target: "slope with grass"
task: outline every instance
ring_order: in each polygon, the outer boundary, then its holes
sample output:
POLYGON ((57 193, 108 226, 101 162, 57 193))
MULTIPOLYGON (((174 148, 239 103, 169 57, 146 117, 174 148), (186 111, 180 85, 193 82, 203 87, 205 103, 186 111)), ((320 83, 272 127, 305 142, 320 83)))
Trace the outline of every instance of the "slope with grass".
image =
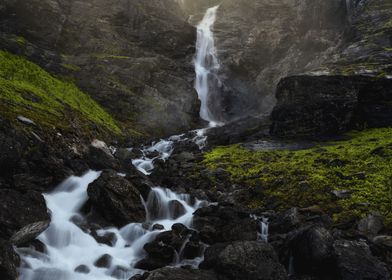
POLYGON ((230 174, 230 182, 254 188, 256 194, 246 202, 252 208, 267 207, 273 204, 277 211, 295 207, 303 208, 318 205, 322 210, 331 215, 336 223, 345 223, 375 211, 386 216, 388 225, 392 226, 392 128, 385 128, 350 133, 350 140, 326 143, 313 148, 295 151, 282 150, 272 151, 253 151, 238 145, 216 148, 206 154, 203 164, 211 170, 222 168, 230 174))
POLYGON ((120 135, 121 131, 115 120, 102 108, 92 99, 85 93, 81 91, 70 81, 61 80, 53 76, 38 66, 21 57, 13 55, 4 51, 0 51, 0 110, 2 116, 14 120, 20 115, 25 116, 45 128, 50 128, 54 127, 63 131, 68 131, 75 128, 76 125, 81 126, 84 131, 88 132, 94 130, 120 135))

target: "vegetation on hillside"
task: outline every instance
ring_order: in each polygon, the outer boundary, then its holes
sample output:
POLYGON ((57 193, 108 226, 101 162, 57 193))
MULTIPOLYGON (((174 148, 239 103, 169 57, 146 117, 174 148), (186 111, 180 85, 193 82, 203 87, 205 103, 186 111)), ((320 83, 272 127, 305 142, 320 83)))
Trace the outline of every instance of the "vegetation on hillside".
POLYGON ((54 127, 66 130, 71 129, 73 121, 78 120, 80 126, 87 130, 99 128, 115 134, 121 134, 121 131, 113 118, 89 96, 80 90, 71 82, 67 81, 63 81, 53 76, 35 64, 21 57, 13 55, 4 51, 0 51, 0 107, 1 115, 14 120, 19 114, 31 119, 38 124, 44 127, 54 127))
POLYGON ((318 205, 325 212, 331 214, 336 223, 346 222, 354 218, 358 218, 372 212, 379 212, 387 217, 387 224, 392 225, 392 128, 385 128, 350 133, 350 140, 334 142, 308 149, 293 151, 284 150, 268 151, 253 151, 239 145, 215 148, 205 155, 204 164, 211 170, 222 168, 229 172, 231 182, 246 186, 251 186, 257 188, 258 195, 248 202, 250 207, 257 208, 272 204, 283 210, 292 207, 307 207, 318 205))

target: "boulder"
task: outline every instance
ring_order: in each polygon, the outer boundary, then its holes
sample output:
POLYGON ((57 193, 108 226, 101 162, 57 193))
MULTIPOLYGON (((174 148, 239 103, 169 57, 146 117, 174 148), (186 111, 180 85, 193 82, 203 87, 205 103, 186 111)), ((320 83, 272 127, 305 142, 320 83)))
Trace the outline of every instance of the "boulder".
POLYGON ((384 263, 380 262, 377 258, 373 256, 366 242, 362 241, 357 241, 337 240, 333 245, 334 252, 336 256, 336 268, 339 279, 346 280, 390 280, 390 274, 386 268, 384 263))
POLYGON ((100 257, 94 262, 94 266, 98 267, 99 268, 109 268, 111 265, 113 258, 113 257, 108 254, 105 254, 100 257))
POLYGON ((257 240, 257 232, 259 228, 259 224, 255 220, 250 218, 250 214, 246 211, 242 211, 236 207, 231 205, 223 206, 222 205, 216 206, 212 205, 207 207, 199 209, 194 213, 193 227, 200 232, 199 234, 202 241, 208 244, 212 244, 220 242, 226 242, 240 240, 257 240))
POLYGON ((138 262, 135 267, 146 270, 152 270, 166 266, 172 263, 176 260, 189 259, 193 259, 201 256, 203 246, 200 242, 197 232, 189 229, 185 226, 181 224, 174 224, 171 231, 160 232, 153 241, 145 244, 144 249, 147 253, 147 257, 138 262))
POLYGON ((115 171, 109 170, 104 170, 100 177, 89 186, 87 192, 94 210, 98 212, 109 222, 120 227, 133 222, 143 222, 146 216, 145 210, 142 202, 140 193, 131 182, 120 176, 115 171))
POLYGON ((0 278, 6 280, 17 280, 18 276, 17 269, 19 267, 19 263, 20 261, 19 257, 14 250, 12 246, 9 242, 0 239, 0 278))
POLYGON ((189 269, 179 268, 161 268, 163 269, 159 269, 152 272, 147 276, 146 280, 216 280, 218 279, 214 272, 213 272, 206 270, 189 269))
POLYGON ((297 231, 290 237, 289 246, 290 256, 291 254, 293 268, 296 273, 303 274, 319 275, 320 276, 327 275, 333 270, 334 258, 333 248, 332 247, 334 240, 331 234, 328 230, 321 226, 308 226, 297 231))
POLYGON ((31 224, 24 227, 13 235, 10 240, 14 245, 18 246, 27 244, 32 241, 48 228, 50 224, 49 220, 45 221, 42 221, 31 224))
POLYGON ((46 225, 50 219, 46 206, 44 198, 40 193, 34 191, 30 191, 23 193, 18 191, 7 189, 0 189, 0 236, 5 239, 9 239, 19 231, 19 236, 15 236, 15 241, 20 241, 27 238, 28 239, 37 234, 39 234, 39 231, 45 229, 41 225, 46 225), (31 224, 38 223, 38 221, 40 226, 36 228, 31 224), (24 232, 20 232, 25 227, 24 232), (30 229, 28 225, 32 225, 30 229))
POLYGON ((199 266, 204 269, 213 269, 216 273, 221 274, 232 280, 238 279, 259 280, 274 280, 287 279, 287 274, 284 267, 280 264, 277 256, 272 246, 264 242, 250 241, 238 241, 230 243, 216 244, 206 249, 204 262, 199 266))
POLYGON ((90 145, 88 149, 87 159, 88 165, 89 163, 90 168, 97 170, 108 169, 118 169, 119 167, 119 163, 117 159, 115 159, 105 142, 95 139, 90 145))
POLYGON ((371 238, 372 238, 378 234, 384 227, 384 218, 382 215, 376 214, 369 214, 368 216, 360 220, 358 224, 358 228, 359 232, 371 238))

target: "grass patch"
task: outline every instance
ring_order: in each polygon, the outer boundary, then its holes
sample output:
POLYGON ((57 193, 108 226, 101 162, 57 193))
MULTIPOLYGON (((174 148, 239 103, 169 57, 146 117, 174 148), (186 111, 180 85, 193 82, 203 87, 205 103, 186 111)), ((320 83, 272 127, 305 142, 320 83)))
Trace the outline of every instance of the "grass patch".
POLYGON ((388 225, 392 226, 392 128, 385 128, 351 133, 351 140, 329 143, 325 146, 296 151, 281 150, 277 151, 251 151, 239 145, 224 147, 219 147, 206 154, 203 164, 212 170, 223 167, 230 175, 230 180, 234 183, 255 187, 259 192, 248 204, 251 208, 262 207, 272 202, 278 209, 282 210, 292 207, 306 207, 318 205, 326 212, 332 215, 335 222, 343 222, 348 219, 361 217, 371 212, 376 211, 386 216, 388 225), (332 191, 347 191, 351 193, 350 197, 339 199, 333 196, 332 191))
POLYGON ((112 117, 90 97, 78 89, 73 83, 60 80, 47 72, 35 64, 28 61, 22 57, 16 56, 4 51, 0 51, 0 110, 5 117, 14 118, 18 115, 23 115, 44 126, 57 127, 64 129, 68 129, 72 121, 75 117, 81 120, 86 129, 91 128, 93 124, 104 129, 116 134, 121 134, 121 131, 112 117))

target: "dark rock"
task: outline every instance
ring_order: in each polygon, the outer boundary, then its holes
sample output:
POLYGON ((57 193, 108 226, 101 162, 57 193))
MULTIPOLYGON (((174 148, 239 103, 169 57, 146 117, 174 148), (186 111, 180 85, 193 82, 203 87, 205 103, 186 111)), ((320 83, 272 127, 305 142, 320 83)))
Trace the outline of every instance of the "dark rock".
POLYGON ((101 268, 109 268, 111 265, 113 257, 107 254, 100 256, 94 263, 94 266, 101 268))
POLYGON ((102 236, 97 234, 97 233, 94 229, 91 233, 91 234, 98 243, 105 244, 112 247, 116 244, 117 240, 117 238, 115 234, 111 232, 108 232, 106 233, 102 236))
POLYGON ((1 47, 26 56, 55 73, 73 77, 77 85, 90 94, 114 117, 126 124, 131 133, 135 133, 132 129, 156 136, 172 135, 197 126, 199 101, 193 87, 194 70, 192 64, 192 57, 194 53, 195 29, 187 23, 187 17, 180 8, 177 1, 169 0, 164 3, 158 1, 136 2, 121 1, 110 3, 101 0, 93 2, 61 2, 29 0, 27 1, 7 1, 0 7, 1 47), (11 34, 17 34, 26 39, 26 44, 21 45, 13 41, 11 34), (31 11, 31 7, 37 8, 30 17, 24 16, 31 11), (105 21, 96 21, 95 18, 105 18, 105 21), (90 25, 91 29, 83 28, 90 25))
POLYGON ((94 140, 91 144, 88 149, 87 159, 88 163, 91 168, 96 170, 109 169, 119 169, 119 162, 115 159, 107 145, 103 142, 98 140, 94 140))
POLYGON ((249 241, 240 241, 232 243, 216 244, 206 249, 204 262, 201 264, 201 268, 206 269, 213 268, 218 274, 222 274, 230 279, 269 280, 287 279, 287 275, 285 269, 279 262, 278 258, 272 246, 263 242, 249 241))
POLYGON ((33 240, 37 237, 49 227, 50 223, 49 219, 48 221, 42 221, 31 224, 24 227, 13 235, 10 240, 14 245, 19 246, 28 243, 33 240))
POLYGON ((210 271, 204 270, 189 269, 179 268, 163 268, 154 271, 150 273, 150 275, 145 279, 148 280, 216 280, 218 279, 215 274, 215 273, 210 271))
POLYGON ((85 274, 91 273, 90 272, 90 268, 88 266, 84 265, 78 265, 80 266, 76 267, 74 271, 78 273, 85 274))
POLYGON ((115 225, 120 227, 133 222, 143 222, 145 218, 145 210, 141 200, 139 191, 133 186, 131 182, 120 176, 119 177, 115 171, 107 170, 102 173, 100 177, 88 187, 88 194, 91 202, 95 210, 97 210, 106 220, 115 225))
POLYGON ((323 276, 327 275, 333 271, 334 257, 332 245, 333 245, 334 239, 328 230, 320 226, 310 226, 297 231, 290 239, 289 246, 290 254, 292 258, 292 263, 295 273, 309 275, 307 274, 323 276))
POLYGON ((45 223, 50 220, 50 219, 43 196, 37 192, 31 191, 24 193, 12 190, 0 189, 0 235, 4 238, 11 238, 16 233, 26 226, 39 222, 45 223))
POLYGON ((170 201, 168 206, 170 210, 170 216, 174 219, 176 219, 182 216, 186 213, 186 209, 185 208, 180 202, 176 200, 171 200, 173 201, 170 201))
POLYGON ((359 232, 371 238, 377 235, 384 227, 384 217, 378 214, 369 214, 368 216, 360 220, 358 224, 358 228, 359 232))
POLYGON ((362 127, 365 123, 369 127, 375 127, 390 126, 392 123, 392 109, 389 104, 392 99, 391 87, 392 81, 388 79, 375 80, 371 77, 359 76, 353 76, 349 77, 341 76, 303 76, 290 77, 283 79, 279 84, 277 90, 277 95, 278 103, 272 114, 273 123, 271 129, 271 133, 275 135, 289 137, 293 136, 300 137, 312 137, 338 135, 357 127, 362 127))
POLYGON ((287 211, 280 214, 275 218, 270 221, 270 229, 272 232, 285 233, 289 232, 291 230, 300 224, 302 220, 302 218, 298 209, 299 208, 292 208, 288 210, 287 211))
POLYGON ((154 224, 152 228, 154 230, 164 230, 164 226, 160 224, 154 224))
POLYGON ((201 240, 208 244, 212 244, 220 242, 225 242, 239 240, 257 240, 257 231, 259 227, 258 222, 250 218, 250 213, 244 212, 233 206, 210 206, 208 207, 199 209, 194 213, 193 227, 199 231, 201 240))
POLYGON ((0 239, 0 278, 6 280, 16 280, 18 277, 17 269, 19 266, 20 261, 19 257, 13 249, 12 245, 8 242, 0 239))
POLYGON ((146 270, 152 270, 166 266, 174 262, 175 258, 184 259, 193 259, 200 256, 203 246, 200 242, 197 232, 189 229, 185 226, 181 224, 174 224, 171 231, 160 232, 153 241, 144 245, 144 249, 147 253, 148 256, 137 263, 135 267, 146 270))
POLYGON ((346 280, 384 280, 390 279, 390 275, 384 264, 380 262, 377 258, 372 255, 368 245, 363 241, 357 241, 337 240, 333 246, 336 257, 337 272, 339 279, 346 280))

